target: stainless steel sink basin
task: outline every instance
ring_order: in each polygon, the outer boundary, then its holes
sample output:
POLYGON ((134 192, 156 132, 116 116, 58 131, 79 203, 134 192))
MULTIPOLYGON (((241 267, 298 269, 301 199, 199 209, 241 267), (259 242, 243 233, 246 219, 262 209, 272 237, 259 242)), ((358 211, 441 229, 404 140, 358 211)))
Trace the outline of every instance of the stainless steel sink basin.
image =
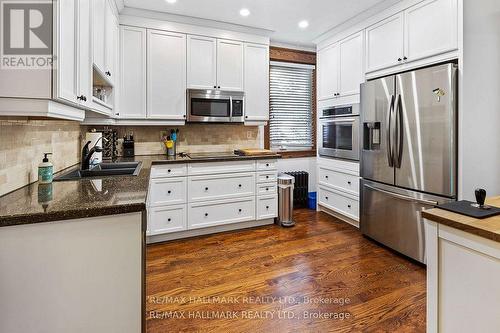
POLYGON ((142 165, 142 162, 119 162, 115 163, 100 163, 88 170, 74 170, 66 173, 54 178, 54 181, 75 180, 86 178, 95 177, 112 176, 127 175, 134 176, 138 175, 142 165))

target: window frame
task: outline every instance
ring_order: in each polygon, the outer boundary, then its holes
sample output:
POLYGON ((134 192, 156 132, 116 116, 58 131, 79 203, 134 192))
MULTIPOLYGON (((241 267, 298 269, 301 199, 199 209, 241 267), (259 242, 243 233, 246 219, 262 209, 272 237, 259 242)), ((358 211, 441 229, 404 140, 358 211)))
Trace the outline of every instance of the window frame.
MULTIPOLYGON (((301 64, 307 64, 316 66, 316 53, 312 52, 292 49, 270 46, 270 62, 274 61, 301 64)), ((316 94, 317 90, 316 79, 317 68, 313 69, 312 92, 312 141, 313 145, 310 150, 288 151, 283 151, 277 152, 284 158, 316 157, 317 153, 317 105, 316 94)), ((269 122, 264 128, 264 146, 266 149, 270 149, 270 139, 269 122)))

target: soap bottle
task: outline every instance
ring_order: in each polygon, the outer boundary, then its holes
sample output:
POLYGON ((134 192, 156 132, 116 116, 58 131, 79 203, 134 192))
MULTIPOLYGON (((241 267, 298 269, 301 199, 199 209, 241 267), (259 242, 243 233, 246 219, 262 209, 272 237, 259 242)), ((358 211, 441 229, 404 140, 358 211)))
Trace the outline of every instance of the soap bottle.
POLYGON ((42 161, 43 162, 39 164, 38 169, 38 180, 40 184, 47 184, 52 183, 53 179, 53 165, 49 160, 47 156, 53 154, 51 153, 44 153, 44 157, 42 161))

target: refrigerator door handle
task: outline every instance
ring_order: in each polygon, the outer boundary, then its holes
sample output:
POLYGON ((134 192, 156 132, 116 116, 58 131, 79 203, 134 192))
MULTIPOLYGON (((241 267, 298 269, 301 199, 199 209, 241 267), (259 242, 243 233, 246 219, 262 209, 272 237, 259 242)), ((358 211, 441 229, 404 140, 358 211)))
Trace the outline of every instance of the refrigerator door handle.
POLYGON ((394 164, 396 168, 400 168, 402 163, 403 143, 403 124, 402 103, 402 99, 400 94, 398 94, 395 105, 395 124, 394 128, 395 134, 395 142, 394 146, 395 150, 395 154, 398 154, 394 158, 394 164))
POLYGON ((389 167, 394 167, 394 160, 392 143, 391 134, 392 124, 391 126, 392 115, 394 107, 395 98, 394 95, 391 95, 391 100, 387 113, 386 129, 387 151, 387 155, 388 163, 389 167))
POLYGON ((393 197, 407 201, 415 202, 421 204, 434 206, 438 205, 438 202, 436 201, 427 200, 423 199, 418 199, 395 193, 378 188, 372 186, 367 184, 364 184, 364 186, 372 190, 380 192, 393 197))

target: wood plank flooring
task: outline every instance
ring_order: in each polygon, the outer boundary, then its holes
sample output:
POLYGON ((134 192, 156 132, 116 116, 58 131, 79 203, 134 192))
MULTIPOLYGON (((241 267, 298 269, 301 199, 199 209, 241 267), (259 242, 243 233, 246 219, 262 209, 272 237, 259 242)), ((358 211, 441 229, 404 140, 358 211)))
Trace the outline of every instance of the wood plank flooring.
POLYGON ((357 229, 326 214, 302 209, 293 212, 297 225, 289 230, 275 225, 148 246, 147 253, 147 332, 343 332, 425 332, 425 308, 426 294, 425 269, 363 237, 357 229))

